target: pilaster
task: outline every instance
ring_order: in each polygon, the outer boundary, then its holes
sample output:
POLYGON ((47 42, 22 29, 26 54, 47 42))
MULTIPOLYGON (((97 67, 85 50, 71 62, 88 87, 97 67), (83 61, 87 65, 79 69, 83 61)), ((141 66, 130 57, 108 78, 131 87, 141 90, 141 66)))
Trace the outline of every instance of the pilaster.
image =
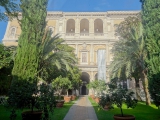
POLYGON ((90 53, 90 64, 93 65, 94 64, 93 60, 94 61, 93 55, 94 53, 93 48, 93 44, 91 44, 90 53))
POLYGON ((110 63, 110 55, 109 48, 109 44, 107 42, 106 47, 106 65, 109 65, 110 63))
POLYGON ((94 33, 94 21, 92 17, 91 17, 89 21, 89 32, 92 36, 94 33))
POLYGON ((80 20, 77 16, 75 23, 75 33, 78 34, 80 33, 80 20))

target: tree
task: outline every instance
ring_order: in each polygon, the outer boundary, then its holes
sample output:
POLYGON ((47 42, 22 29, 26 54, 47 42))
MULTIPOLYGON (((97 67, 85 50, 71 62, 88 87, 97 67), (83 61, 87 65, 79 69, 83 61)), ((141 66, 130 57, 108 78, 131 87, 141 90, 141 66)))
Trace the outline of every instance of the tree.
POLYGON ((93 89, 94 95, 95 93, 96 91, 96 94, 98 97, 102 95, 103 93, 107 88, 106 84, 104 80, 95 80, 91 82, 87 85, 88 90, 89 89, 93 89))
MULTIPOLYGON (((67 90, 72 88, 72 86, 71 82, 68 78, 64 78, 61 76, 57 77, 54 81, 53 79, 52 86, 56 91, 58 94, 58 95, 59 101, 62 93, 62 90, 67 89, 67 90)), ((68 91, 67 94, 68 96, 68 91)))
POLYGON ((38 72, 39 56, 39 47, 41 43, 43 40, 42 36, 43 37, 45 33, 47 11, 46 11, 48 0, 21 0, 21 7, 20 5, 22 12, 22 19, 20 20, 20 24, 22 32, 18 40, 18 44, 17 53, 14 61, 14 65, 12 73, 13 75, 13 80, 26 80, 30 79, 33 81, 35 78, 38 72))
POLYGON ((141 20, 139 17, 128 17, 130 18, 126 18, 126 20, 119 25, 117 31, 120 35, 121 36, 121 40, 114 45, 113 50, 114 57, 113 61, 111 65, 111 70, 114 75, 114 77, 118 77, 120 78, 123 74, 127 78, 131 77, 135 77, 136 69, 137 70, 140 72, 136 74, 137 78, 138 76, 142 80, 143 86, 144 91, 146 99, 146 104, 149 105, 150 105, 150 99, 148 89, 148 88, 147 69, 145 65, 145 60, 147 55, 146 51, 145 44, 142 33, 143 29, 142 27, 141 20), (134 72, 134 76, 133 74, 134 72))
POLYGON ((9 16, 11 18, 16 16, 19 14, 17 14, 19 10, 18 4, 15 2, 18 0, 2 0, 0 1, 0 5, 3 9, 4 7, 5 12, 1 12, 0 10, 0 21, 4 20, 8 20, 7 19, 9 16))
POLYGON ((160 106, 160 89, 156 86, 160 86, 160 78, 159 80, 160 72, 160 33, 159 35, 160 29, 159 30, 160 26, 159 19, 160 1, 158 0, 157 1, 151 0, 140 0, 142 3, 142 23, 144 27, 144 37, 147 48, 147 52, 148 56, 146 60, 147 65, 148 69, 149 87, 149 91, 150 89, 151 96, 154 102, 157 106, 160 106))
MULTIPOLYGON (((81 78, 80 80, 81 76, 81 71, 80 70, 77 66, 73 66, 67 73, 67 78, 69 78, 70 82, 71 80, 73 90, 79 89, 80 85, 81 87, 82 82, 81 78)), ((76 92, 75 91, 75 93, 76 93, 76 92)))
POLYGON ((10 86, 11 80, 12 78, 11 73, 13 66, 13 58, 15 49, 14 45, 13 47, 7 47, 2 44, 0 44, 0 94, 2 95, 6 95, 8 92, 10 86))
POLYGON ((39 68, 38 66, 39 72, 39 77, 48 82, 49 83, 54 79, 60 75, 61 73, 62 77, 64 73, 65 74, 76 62, 75 56, 72 55, 73 48, 69 47, 67 44, 63 44, 64 42, 64 40, 60 39, 58 34, 53 37, 51 37, 51 31, 46 31, 46 33, 40 47, 40 52, 39 57, 40 55, 39 64, 39 68))

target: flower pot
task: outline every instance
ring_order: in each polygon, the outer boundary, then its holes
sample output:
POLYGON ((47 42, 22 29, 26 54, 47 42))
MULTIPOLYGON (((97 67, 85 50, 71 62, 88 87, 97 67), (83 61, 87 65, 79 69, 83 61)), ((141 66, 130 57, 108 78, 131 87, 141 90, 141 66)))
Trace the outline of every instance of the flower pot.
POLYGON ((71 100, 71 96, 64 96, 64 101, 66 102, 70 102, 71 100))
POLYGON ((95 100, 96 103, 99 103, 100 102, 100 98, 96 97, 95 100))
POLYGON ((110 104, 106 104, 103 109, 105 110, 109 110, 111 106, 110 104))
POLYGON ((63 107, 64 101, 62 100, 58 100, 60 101, 56 101, 56 107, 59 108, 63 107))
POLYGON ((90 95, 90 97, 94 100, 95 95, 94 97, 94 95, 90 95))
POLYGON ((122 116, 119 114, 115 115, 114 115, 113 119, 114 117, 114 120, 135 120, 135 117, 132 115, 124 115, 122 116))
POLYGON ((75 94, 74 96, 73 94, 71 97, 71 100, 75 100, 76 98, 75 94))
POLYGON ((43 112, 41 111, 26 111, 21 114, 22 116, 22 120, 41 120, 41 117, 43 112))

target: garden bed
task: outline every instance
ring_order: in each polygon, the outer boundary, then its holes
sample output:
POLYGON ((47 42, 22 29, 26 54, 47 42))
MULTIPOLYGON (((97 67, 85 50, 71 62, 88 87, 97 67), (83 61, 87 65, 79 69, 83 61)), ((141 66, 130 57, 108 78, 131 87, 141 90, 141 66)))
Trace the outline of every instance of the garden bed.
MULTIPOLYGON (((158 110, 158 108, 154 105, 153 104, 150 106, 146 106, 144 102, 138 102, 137 106, 133 109, 127 109, 126 106, 123 105, 123 107, 124 113, 129 114, 131 114, 135 116, 136 118, 136 120, 160 120, 160 110, 158 110)), ((120 112, 119 108, 115 107, 115 108, 108 111, 104 111, 104 110, 98 108, 98 104, 89 97, 89 99, 93 106, 95 110, 98 120, 113 120, 114 113, 115 114, 121 113, 120 112)))
MULTIPOLYGON (((63 120, 63 119, 69 110, 71 106, 76 102, 74 101, 70 101, 72 102, 64 103, 64 106, 61 108, 55 108, 54 111, 52 118, 54 120, 63 120)), ((9 119, 10 111, 5 109, 7 108, 4 107, 4 106, 0 105, 0 120, 11 120, 9 119)), ((17 111, 17 116, 16 120, 21 120, 21 111, 17 111)))

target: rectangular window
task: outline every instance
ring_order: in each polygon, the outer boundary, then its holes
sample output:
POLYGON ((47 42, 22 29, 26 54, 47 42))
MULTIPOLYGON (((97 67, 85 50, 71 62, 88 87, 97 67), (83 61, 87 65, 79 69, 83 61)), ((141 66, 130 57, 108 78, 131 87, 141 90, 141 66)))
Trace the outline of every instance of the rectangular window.
POLYGON ((87 63, 87 53, 82 53, 82 63, 87 63))

